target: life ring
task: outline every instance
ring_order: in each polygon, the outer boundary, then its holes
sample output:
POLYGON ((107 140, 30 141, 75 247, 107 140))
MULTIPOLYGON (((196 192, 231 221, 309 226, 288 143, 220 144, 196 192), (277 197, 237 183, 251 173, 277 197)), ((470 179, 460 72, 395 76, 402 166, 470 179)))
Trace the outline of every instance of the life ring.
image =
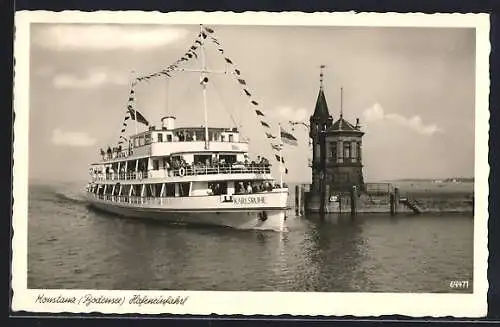
POLYGON ((180 169, 179 167, 178 173, 180 177, 181 175, 181 177, 185 175, 185 169, 186 168, 182 167, 180 169))

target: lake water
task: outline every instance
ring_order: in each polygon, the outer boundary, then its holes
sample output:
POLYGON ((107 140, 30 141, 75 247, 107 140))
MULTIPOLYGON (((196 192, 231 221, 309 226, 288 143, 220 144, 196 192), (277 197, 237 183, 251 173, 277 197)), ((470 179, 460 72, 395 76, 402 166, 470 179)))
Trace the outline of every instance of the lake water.
POLYGON ((283 233, 268 231, 240 230, 212 227, 181 226, 149 221, 119 218, 89 209, 82 198, 83 184, 32 184, 29 191, 28 236, 28 288, 68 289, 185 290, 363 292, 472 292, 473 256, 473 215, 435 215, 405 216, 367 215, 354 218, 331 216, 322 221, 318 216, 296 217, 291 211, 286 222, 289 232, 283 233), (469 289, 449 289, 450 280, 469 280, 469 289))

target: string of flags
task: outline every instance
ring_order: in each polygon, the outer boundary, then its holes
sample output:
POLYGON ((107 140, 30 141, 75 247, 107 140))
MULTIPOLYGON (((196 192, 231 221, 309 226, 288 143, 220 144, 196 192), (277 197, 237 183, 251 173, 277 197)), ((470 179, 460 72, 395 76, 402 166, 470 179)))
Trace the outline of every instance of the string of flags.
MULTIPOLYGON (((265 114, 260 108, 259 103, 253 98, 246 81, 243 77, 241 71, 237 68, 233 62, 226 54, 219 40, 214 35, 210 35, 210 40, 216 45, 219 53, 224 56, 225 63, 231 66, 233 76, 235 76, 237 82, 242 88, 244 94, 249 98, 249 102, 253 107, 253 109, 259 120, 261 125, 265 130, 265 134, 269 141, 277 161, 284 164, 285 162, 281 152, 283 147, 282 142, 291 145, 297 145, 297 139, 290 133, 284 130, 280 127, 280 144, 277 144, 271 141, 278 139, 278 136, 273 134, 271 125, 265 114)), ((213 33, 212 29, 210 34, 213 33)))
MULTIPOLYGON (((207 38, 206 33, 199 33, 197 37, 182 57, 161 71, 137 77, 132 81, 130 91, 127 107, 118 143, 120 145, 127 142, 127 138, 123 136, 127 127, 127 120, 132 119, 149 127, 149 122, 138 110, 134 108, 135 104, 135 86, 140 82, 149 81, 154 78, 161 77, 165 77, 169 78, 172 77, 174 72, 181 64, 186 62, 193 58, 198 58, 197 50, 202 44, 202 40, 207 38)), ((206 82, 209 80, 207 79, 201 82, 206 82)))
MULTIPOLYGON (((166 68, 158 72, 138 77, 132 82, 126 112, 118 144, 122 144, 128 140, 123 136, 129 119, 134 120, 147 126, 150 124, 146 119, 138 110, 134 108, 135 102, 135 87, 137 83, 150 80, 159 77, 172 77, 174 72, 183 64, 194 58, 198 58, 198 50, 207 38, 216 45, 218 53, 223 56, 225 64, 230 67, 231 73, 241 87, 244 94, 248 97, 249 103, 253 108, 254 112, 257 116, 274 153, 277 161, 284 164, 285 161, 281 153, 284 143, 297 146, 297 139, 290 133, 279 127, 279 137, 272 132, 272 128, 270 122, 267 117, 261 109, 259 103, 253 97, 241 72, 226 54, 220 42, 214 35, 214 29, 207 27, 203 27, 203 29, 197 36, 193 43, 187 50, 182 57, 166 68), (279 144, 274 142, 279 140, 279 144)), ((202 84, 208 82, 208 77, 199 82, 202 84)))

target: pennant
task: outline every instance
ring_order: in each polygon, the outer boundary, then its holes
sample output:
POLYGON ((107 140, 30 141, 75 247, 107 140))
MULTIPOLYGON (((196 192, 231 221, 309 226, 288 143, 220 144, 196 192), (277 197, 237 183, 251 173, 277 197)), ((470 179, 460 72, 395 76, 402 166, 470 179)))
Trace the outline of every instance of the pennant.
POLYGON ((120 135, 120 139, 121 138, 126 141, 127 141, 127 138, 122 135, 120 135))
POLYGON ((288 144, 291 145, 297 146, 298 145, 297 138, 290 133, 287 132, 282 129, 281 130, 281 138, 283 142, 288 144))
POLYGON ((212 41, 216 44, 220 46, 221 45, 217 39, 213 37, 211 37, 212 41))
POLYGON ((256 114, 259 116, 264 116, 264 115, 261 111, 257 109, 256 111, 255 109, 256 114))
POLYGON ((135 94, 135 90, 133 88, 130 90, 130 94, 135 94))
POLYGON ((238 79, 238 82, 243 85, 246 85, 246 81, 242 79, 238 79))
POLYGON ((207 34, 206 33, 202 32, 201 34, 204 40, 205 38, 206 40, 207 34))
POLYGON ((189 48, 194 51, 195 50, 197 49, 197 46, 194 46, 194 45, 189 48))
POLYGON ((209 33, 213 33, 214 31, 214 30, 208 27, 205 27, 205 30, 209 33))
POLYGON ((274 150, 280 151, 281 149, 281 147, 280 146, 276 144, 273 144, 271 145, 274 150))
POLYGON ((125 121, 122 125, 122 126, 126 127, 127 125, 127 123, 125 121))
POLYGON ((247 96, 251 96, 251 93, 246 89, 244 89, 244 91, 247 96))
POLYGON ((226 57, 224 58, 227 63, 232 64, 234 63, 228 58, 226 57))
POLYGON ((237 75, 240 75, 240 71, 237 69, 234 70, 237 75))
POLYGON ((187 58, 191 58, 194 56, 190 53, 185 54, 189 57, 187 58))
POLYGON ((261 121, 261 124, 266 127, 270 128, 269 124, 263 121, 261 121))
POLYGON ((118 143, 120 145, 124 143, 121 139, 118 143))
POLYGON ((126 129, 124 127, 121 131, 121 133, 124 133, 126 129))
POLYGON ((194 42, 200 45, 203 43, 199 40, 197 40, 194 42))
POLYGON ((220 48, 217 50, 222 54, 224 54, 224 50, 220 48))
POLYGON ((282 161, 280 162, 285 163, 284 158, 279 156, 280 155, 275 155, 277 161, 279 162, 282 161))
POLYGON ((254 105, 258 105, 258 102, 257 102, 253 100, 250 102, 254 105))
POLYGON ((128 101, 131 102, 135 101, 134 100, 134 97, 129 97, 128 101))
POLYGON ((200 80, 200 84, 206 84, 208 81, 208 77, 205 77, 201 82, 200 80))
POLYGON ((137 117, 137 122, 145 124, 147 126, 149 126, 149 123, 144 117, 141 113, 136 110, 130 108, 130 113, 132 120, 136 120, 137 117))
POLYGON ((130 116, 127 115, 124 119, 125 121, 131 118, 130 117, 130 116))
POLYGON ((276 136, 273 135, 267 132, 265 133, 267 137, 268 138, 276 139, 276 136))

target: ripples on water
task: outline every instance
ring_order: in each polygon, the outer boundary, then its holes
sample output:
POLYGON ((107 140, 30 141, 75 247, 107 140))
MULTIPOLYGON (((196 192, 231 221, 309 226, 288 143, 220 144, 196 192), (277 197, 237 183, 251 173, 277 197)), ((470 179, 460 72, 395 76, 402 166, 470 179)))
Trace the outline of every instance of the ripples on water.
POLYGON ((330 217, 323 221, 314 216, 306 218, 290 214, 287 221, 288 233, 187 226, 179 226, 149 221, 118 218, 88 209, 77 187, 70 185, 31 185, 29 196, 29 223, 28 288, 99 289, 268 291, 371 292, 472 292, 473 250, 473 217, 468 215, 376 216, 359 216, 354 219, 330 217), (469 290, 451 290, 448 286, 450 280, 469 280, 469 290))

